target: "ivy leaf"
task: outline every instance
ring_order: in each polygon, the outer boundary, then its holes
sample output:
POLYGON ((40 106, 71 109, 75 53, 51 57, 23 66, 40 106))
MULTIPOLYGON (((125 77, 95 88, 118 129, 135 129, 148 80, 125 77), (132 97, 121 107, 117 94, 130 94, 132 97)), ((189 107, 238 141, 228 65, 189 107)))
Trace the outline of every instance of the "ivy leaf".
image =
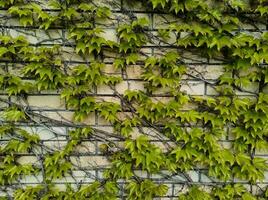
POLYGON ((135 64, 137 62, 138 58, 138 54, 134 53, 131 54, 126 57, 126 63, 127 65, 131 64, 135 64))
POLYGON ((114 65, 116 69, 123 69, 125 66, 125 60, 120 58, 116 58, 118 59, 115 59, 114 64, 112 65, 114 65))
POLYGON ((25 120, 26 118, 26 117, 25 113, 16 107, 11 107, 7 109, 6 109, 2 114, 5 119, 9 121, 14 121, 16 122, 21 120, 25 120))
POLYGON ((33 21, 34 22, 32 17, 28 16, 24 16, 20 18, 20 22, 25 28, 29 23, 29 25, 33 25, 33 21))
POLYGON ((78 8, 82 10, 83 11, 93 11, 94 9, 93 5, 85 3, 81 3, 78 8))
POLYGON ((169 0, 151 0, 152 6, 153 4, 153 9, 154 9, 159 5, 161 5, 162 8, 165 8, 165 6, 168 1, 169 0))
POLYGON ((86 44, 84 42, 80 41, 79 41, 76 46, 76 53, 80 53, 80 51, 84 54, 86 50, 86 44))
POLYGON ((8 52, 9 52, 8 48, 4 47, 0 47, 0 57, 1 57, 8 52))

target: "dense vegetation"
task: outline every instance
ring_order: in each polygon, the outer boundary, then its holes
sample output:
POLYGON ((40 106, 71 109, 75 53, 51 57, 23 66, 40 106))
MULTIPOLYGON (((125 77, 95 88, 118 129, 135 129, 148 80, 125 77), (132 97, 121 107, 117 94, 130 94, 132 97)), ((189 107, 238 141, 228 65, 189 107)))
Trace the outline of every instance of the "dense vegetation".
MULTIPOLYGON (((0 38, 0 63, 14 63, 17 67, 15 72, 4 67, 0 75, 0 88, 8 97, 0 95, 0 101, 4 104, 8 104, 1 112, 1 122, 0 135, 8 140, 0 145, 0 183, 3 189, 3 199, 29 200, 34 199, 76 199, 80 200, 119 199, 120 190, 128 200, 148 200, 166 195, 168 186, 137 175, 136 170, 144 171, 151 175, 164 175, 167 180, 179 175, 185 180, 180 183, 188 189, 177 198, 188 200, 207 200, 211 199, 228 200, 238 199, 249 200, 268 198, 268 190, 259 184, 264 178, 264 173, 267 168, 267 159, 255 156, 256 151, 267 151, 268 125, 268 35, 267 31, 268 5, 267 0, 143 0, 124 1, 130 8, 140 4, 145 12, 163 15, 168 14, 172 19, 160 28, 152 28, 149 18, 137 17, 133 11, 122 10, 127 19, 119 18, 116 12, 94 0, 52 0, 43 5, 34 1, 20 0, 0 0, 1 24, 4 29, 9 27, 8 22, 11 18, 19 21, 21 27, 46 30, 60 29, 64 30, 66 37, 60 39, 63 45, 42 45, 45 41, 33 44, 22 36, 13 37, 4 31, 0 38), (103 141, 100 149, 110 162, 110 166, 104 171, 104 177, 91 184, 78 183, 76 187, 66 184, 66 189, 57 188, 54 182, 72 174, 72 169, 87 170, 74 164, 71 158, 75 148, 85 139, 103 141), (44 116, 27 105, 28 94, 41 93, 45 91, 57 91, 66 103, 67 108, 74 112, 72 121, 64 122, 44 116), (67 136, 68 142, 63 149, 56 151, 43 143, 39 136, 24 129, 21 124, 40 125, 48 129, 57 123, 71 128, 67 136), (142 69, 140 78, 144 83, 144 90, 129 89, 122 93, 116 90, 117 86, 124 81, 121 75, 104 72, 108 64, 113 65, 114 69, 124 73, 130 66, 139 65, 142 69), (195 57, 202 58, 205 63, 212 61, 224 66, 223 74, 214 81, 207 80, 204 74, 194 73, 196 68, 191 65, 195 62, 195 57), (182 90, 182 84, 189 78, 203 82, 214 90, 214 94, 202 96, 192 95, 182 90), (93 112, 113 126, 113 131, 108 132, 86 124, 85 121, 93 112), (121 103, 100 100, 94 91, 100 86, 106 86, 121 103), (207 169, 204 173, 213 181, 203 185, 192 180, 187 171, 207 169), (18 183, 21 178, 40 174, 44 177, 42 184, 24 187, 18 183), (19 162, 20 156, 24 154, 31 154, 38 160, 38 164, 27 164, 19 162), (102 35, 106 27, 116 27, 117 42, 102 35), (70 63, 66 60, 66 54, 77 54, 84 62, 70 63), (232 146, 227 149, 218 141, 227 137, 233 137, 232 146), (250 186, 258 189, 256 193, 240 184, 233 183, 233 178, 245 181, 250 186), (146 44, 160 51, 150 55, 144 53, 143 48, 146 44), (168 97, 168 101, 161 101, 154 98, 158 95, 168 97), (123 189, 119 187, 118 180, 124 180, 126 185, 123 189), (163 148, 153 142, 154 138, 161 141, 163 148), (148 134, 143 127, 152 129, 154 134, 148 134), (133 135, 134 129, 138 130, 139 136, 133 135), (73 52, 66 52, 66 47, 73 49, 73 52), (190 53, 188 59, 184 53, 190 53), (256 85, 258 89, 252 90, 256 85)), ((119 6, 120 2, 113 1, 114 7, 119 6)))

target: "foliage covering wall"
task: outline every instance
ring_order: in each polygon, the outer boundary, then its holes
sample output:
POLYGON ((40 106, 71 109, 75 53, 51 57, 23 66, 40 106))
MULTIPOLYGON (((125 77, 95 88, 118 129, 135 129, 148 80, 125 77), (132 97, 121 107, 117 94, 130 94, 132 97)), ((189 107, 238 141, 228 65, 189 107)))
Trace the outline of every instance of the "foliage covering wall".
POLYGON ((1 199, 30 200, 38 199, 91 200, 119 199, 136 200, 165 199, 200 200, 263 200, 268 199, 267 151, 268 147, 268 34, 267 30, 268 10, 268 0, 131 0, 0 0, 0 123, 0 181, 1 199))

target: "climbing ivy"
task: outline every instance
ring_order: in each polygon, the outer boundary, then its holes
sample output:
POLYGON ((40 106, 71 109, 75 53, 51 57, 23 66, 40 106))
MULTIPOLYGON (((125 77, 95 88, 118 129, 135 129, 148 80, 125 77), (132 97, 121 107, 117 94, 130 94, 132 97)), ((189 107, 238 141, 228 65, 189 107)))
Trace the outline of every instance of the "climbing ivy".
POLYGON ((50 0, 45 2, 21 0, 0 0, 1 23, 4 29, 0 37, 0 61, 6 65, 0 72, 1 108, 0 182, 2 199, 28 200, 71 199, 84 200, 114 199, 147 200, 168 196, 169 187, 165 181, 174 181, 183 187, 175 197, 181 200, 231 200, 235 199, 250 200, 264 200, 268 198, 268 188, 260 184, 265 178, 265 173, 268 169, 267 159, 256 155, 260 151, 267 151, 268 143, 268 35, 267 31, 268 9, 268 1, 264 0, 156 0, 108 1, 103 4, 93 0, 50 0), (76 156, 77 150, 84 140, 91 141, 100 140, 99 151, 110 163, 104 170, 102 178, 94 177, 94 183, 76 182, 75 186, 68 183, 67 177, 74 177, 74 170, 80 170, 88 177, 87 170, 72 158, 76 156), (29 105, 28 98, 31 94, 39 94, 56 92, 65 103, 67 110, 74 113, 71 119, 58 120, 36 111, 29 105), (61 28, 65 36, 60 38, 61 46, 52 39, 48 39, 52 44, 46 45, 44 40, 35 44, 27 39, 29 29, 39 29, 47 33, 61 28), (58 136, 66 138, 66 144, 60 149, 55 150, 44 142, 38 133, 31 131, 31 126, 40 126, 58 136), (198 73, 196 64, 201 58, 203 63, 216 64, 223 67, 223 73, 215 80, 206 79, 206 73, 198 73), (201 95, 193 95, 183 89, 189 79, 195 80, 200 82, 213 90, 213 94, 201 95), (128 72, 133 66, 142 68, 138 79, 143 85, 143 89, 134 89, 129 86, 128 72), (134 11, 137 5, 142 5, 142 10, 159 17, 163 16, 162 27, 153 26, 152 21, 146 17, 141 17, 134 11), (88 124, 87 120, 93 114, 113 127, 112 131, 102 130, 88 124), (26 29, 26 35, 11 36, 7 30, 11 19, 26 29), (111 90, 111 94, 116 100, 101 99, 97 93, 101 87, 111 90), (192 179, 189 175, 190 170, 199 172, 201 176, 207 177, 211 181, 202 183, 192 179), (20 180, 43 176, 40 184, 24 186, 20 180), (113 27, 116 33, 116 41, 104 36, 107 27, 113 27), (53 130, 53 126, 69 127, 66 136, 53 130), (222 144, 222 140, 227 138, 232 140, 231 145, 227 147, 222 144), (124 92, 118 91, 118 87, 127 81, 127 85, 124 92), (153 48, 154 53, 149 55, 145 52, 144 47, 153 48), (106 67, 113 67, 116 73, 107 73, 106 67), (23 162, 23 156, 31 155, 27 163, 23 162), (161 176, 163 181, 155 181, 154 176, 161 176), (66 183, 64 188, 59 187, 56 182, 66 183), (16 70, 10 70, 8 64, 14 64, 16 70), (158 96, 166 97, 168 101, 159 100, 158 96), (78 57, 80 61, 72 61, 72 56, 78 57), (124 17, 118 16, 118 7, 120 12, 124 17), (256 85, 258 89, 252 90, 256 85))

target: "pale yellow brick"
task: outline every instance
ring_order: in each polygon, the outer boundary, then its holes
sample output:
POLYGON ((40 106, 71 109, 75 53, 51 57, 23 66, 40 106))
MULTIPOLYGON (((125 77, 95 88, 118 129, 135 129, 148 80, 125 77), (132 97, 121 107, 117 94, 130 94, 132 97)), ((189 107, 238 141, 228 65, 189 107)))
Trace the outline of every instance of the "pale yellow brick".
POLYGON ((75 156, 71 156, 70 159, 72 163, 76 166, 87 168, 89 169, 94 168, 108 167, 110 163, 109 162, 105 156, 78 156, 80 157, 75 156))
MULTIPOLYGON (((74 112, 64 111, 56 111, 58 112, 52 111, 43 111, 42 114, 43 115, 51 119, 52 119, 63 122, 72 123, 73 123, 74 117, 74 112)), ((95 123, 95 115, 96 114, 92 113, 87 116, 84 121, 80 122, 86 125, 94 125, 95 123)))
POLYGON ((148 178, 148 173, 145 171, 137 170, 133 170, 133 173, 137 176, 141 178, 148 178))
POLYGON ((56 109, 64 109, 65 107, 64 101, 59 97, 61 96, 28 96, 27 100, 29 104, 29 106, 34 107, 36 107, 44 109, 51 109, 49 108, 56 109))
POLYGON ((218 93, 215 88, 214 86, 208 85, 206 87, 206 95, 217 95, 218 93))
POLYGON ((223 148, 227 149, 231 149, 232 147, 232 142, 228 141, 220 141, 218 142, 223 148))
POLYGON ((188 187, 186 186, 184 185, 186 184, 175 184, 174 187, 174 195, 178 196, 179 195, 186 193, 188 191, 188 187))
MULTIPOLYGON (((64 178, 59 179, 55 179, 54 182, 59 183, 66 184, 68 181, 68 183, 72 183, 77 184, 77 182, 86 183, 84 184, 91 182, 93 182, 95 179, 92 178, 96 176, 93 174, 92 173, 92 177, 88 177, 90 176, 86 173, 85 172, 83 176, 78 176, 74 173, 70 174, 69 172, 68 174, 63 177, 64 178)), ((73 186, 75 186, 74 184, 73 186)))
POLYGON ((8 101, 8 96, 2 95, 0 95, 0 108, 4 108, 8 107, 8 103, 1 101, 1 99, 5 101, 8 101))
POLYGON ((15 64, 8 64, 8 69, 9 73, 12 73, 10 74, 15 75, 20 77, 24 76, 22 74, 22 70, 25 65, 24 65, 17 63, 15 64))
POLYGON ((100 85, 98 86, 97 87, 97 93, 100 94, 110 95, 114 94, 114 90, 109 86, 105 85, 100 85))
POLYGON ((174 97, 151 97, 151 100, 155 103, 160 103, 160 102, 164 104, 166 104, 171 101, 174 100, 174 97))
POLYGON ((26 38, 29 43, 34 44, 40 43, 41 44, 61 44, 62 42, 62 30, 54 30, 56 29, 50 30, 46 30, 46 31, 39 29, 29 29, 25 30, 21 29, 9 29, 9 32, 10 36, 15 37, 22 36, 26 38))
POLYGON ((163 153, 165 153, 169 151, 170 147, 175 147, 177 146, 173 144, 175 143, 169 142, 163 142, 159 141, 161 142, 151 142, 152 145, 153 143, 156 147, 160 148, 163 153))
POLYGON ((188 81, 188 82, 182 85, 181 87, 181 91, 185 91, 187 94, 192 95, 203 95, 205 91, 204 92, 205 87, 204 89, 204 84, 203 82, 193 81, 188 81))
POLYGON ((15 17, 10 15, 7 10, 1 10, 1 15, 6 16, 8 16, 8 18, 1 17, 0 19, 0 23, 6 26, 21 26, 21 24, 20 24, 18 19, 15 17))
POLYGON ((43 144, 47 147, 51 149, 53 149, 53 151, 56 151, 63 150, 66 146, 68 142, 67 139, 65 138, 63 139, 66 139, 66 141, 61 141, 60 138, 56 138, 52 141, 44 141, 43 144))
MULTIPOLYGON (((222 65, 189 65, 187 68, 187 73, 191 75, 192 75, 197 78, 204 79, 217 79, 223 74, 224 70, 224 66, 222 65)), ((183 76, 188 79, 194 78, 190 76, 183 76)))
POLYGON ((100 116, 98 116, 97 119, 97 124, 99 125, 103 125, 101 126, 106 125, 110 125, 112 124, 107 121, 107 120, 100 116))
POLYGON ((256 148, 256 150, 255 154, 258 155, 268 155, 268 150, 266 149, 260 149, 256 148))
POLYGON ((198 105, 190 103, 186 103, 188 104, 184 104, 181 109, 182 110, 187 110, 185 111, 194 110, 198 108, 198 105))
POLYGON ((125 1, 123 1, 123 2, 123 8, 129 10, 142 11, 146 11, 147 7, 146 8, 142 2, 125 1))
POLYGON ((75 147, 74 152, 77 153, 82 153, 80 154, 87 153, 95 153, 96 149, 96 147, 95 142, 88 141, 84 141, 82 142, 77 146, 75 147))
POLYGON ((94 125, 96 122, 95 117, 95 113, 92 113, 87 116, 89 117, 86 117, 86 119, 82 121, 82 124, 89 125, 94 125))
POLYGON ((196 52, 186 51, 184 50, 180 53, 182 54, 182 58, 183 62, 191 64, 192 63, 205 63, 203 64, 207 63, 207 58, 201 56, 200 53, 201 52, 196 52))
POLYGON ((142 48, 140 49, 139 60, 144 60, 148 58, 148 56, 152 56, 152 48, 142 48))
POLYGON ((252 93, 258 93, 259 89, 259 87, 258 83, 252 83, 248 86, 246 87, 242 87, 240 88, 244 91, 240 91, 236 90, 236 94, 239 95, 255 95, 250 93, 254 92, 252 93))
POLYGON ((168 140, 168 138, 166 137, 159 131, 153 128, 142 127, 142 128, 138 129, 140 128, 133 128, 133 131, 131 133, 131 138, 135 139, 143 135, 146 135, 147 136, 149 140, 168 140))
POLYGON ((153 19, 154 25, 153 23, 153 28, 160 29, 168 28, 171 22, 181 23, 181 20, 177 20, 179 19, 172 16, 173 15, 163 14, 155 14, 154 16, 153 14, 153 19))
POLYGON ((121 70, 115 68, 114 65, 109 64, 105 65, 105 66, 101 71, 105 74, 110 74, 113 75, 111 74, 117 75, 121 75, 121 70))
POLYGON ((26 131, 36 133, 40 138, 40 140, 62 140, 66 139, 67 133, 66 128, 64 127, 49 127, 43 126, 45 127, 35 127, 34 129, 31 127, 23 127, 26 131))
MULTIPOLYGON (((94 126, 95 130, 96 133, 100 133, 98 132, 99 130, 101 134, 105 134, 106 133, 110 134, 114 133, 113 126, 101 126, 97 125, 99 126, 94 126)), ((107 137, 108 138, 109 138, 108 134, 107 137)))
POLYGON ((121 120, 130 119, 134 117, 134 113, 130 112, 119 112, 117 115, 118 119, 121 120))
POLYGON ((117 84, 116 84, 115 88, 118 93, 120 94, 124 94, 124 92, 128 89, 129 85, 130 85, 128 81, 123 81, 121 82, 117 84))
POLYGON ((107 40, 113 41, 116 42, 118 41, 117 33, 115 29, 104 29, 103 32, 98 36, 105 38, 107 40))
POLYGON ((43 177, 41 173, 37 173, 39 174, 33 175, 22 176, 19 181, 21 183, 29 185, 27 184, 33 184, 34 187, 35 184, 42 183, 43 179, 43 177))
MULTIPOLYGON (((171 50, 172 49, 166 47, 162 47, 160 48, 155 48, 153 54, 153 56, 157 58, 161 58, 167 53, 171 51, 171 50)), ((174 52, 176 52, 175 48, 174 50, 172 50, 174 52)))
POLYGON ((90 60, 94 60, 94 59, 93 55, 89 55, 84 58, 80 55, 75 52, 75 46, 74 48, 70 47, 64 47, 60 48, 62 49, 62 56, 63 60, 67 61, 78 62, 89 62, 90 60))
POLYGON ((176 43, 177 39, 177 35, 173 32, 170 33, 168 38, 162 39, 164 38, 160 37, 158 32, 156 31, 152 31, 148 33, 149 35, 149 39, 150 37, 148 45, 158 45, 162 47, 174 45, 176 43))
POLYGON ((145 91, 144 84, 146 82, 140 81, 129 81, 130 84, 129 87, 130 90, 136 90, 145 91))
POLYGON ((121 102, 119 98, 114 96, 99 96, 95 98, 96 102, 108 102, 120 104, 121 102))
POLYGON ((41 163, 36 156, 22 156, 18 158, 17 161, 18 163, 22 165, 29 164, 39 164, 41 163))
POLYGON ((119 0, 97 0, 99 1, 94 1, 94 4, 98 6, 104 6, 109 8, 110 9, 120 9, 121 3, 121 1, 119 0))
POLYGON ((126 72, 126 78, 131 79, 141 79, 141 76, 144 70, 142 66, 136 65, 129 65, 128 67, 127 65, 126 72))
POLYGON ((259 29, 261 29, 265 30, 266 28, 266 24, 260 23, 254 23, 254 25, 250 24, 246 24, 244 23, 240 25, 240 28, 245 29, 256 30, 257 32, 256 27, 259 29))

